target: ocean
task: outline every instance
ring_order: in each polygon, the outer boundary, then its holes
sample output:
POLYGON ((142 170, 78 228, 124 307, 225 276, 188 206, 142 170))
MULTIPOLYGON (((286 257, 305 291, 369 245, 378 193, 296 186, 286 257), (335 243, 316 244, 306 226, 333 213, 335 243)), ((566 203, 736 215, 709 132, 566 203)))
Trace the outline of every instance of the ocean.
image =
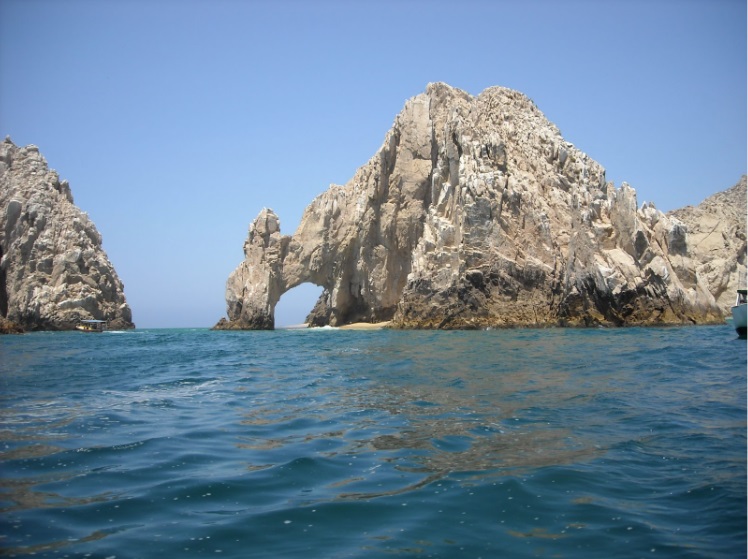
POLYGON ((139 330, 93 334, 62 332, 0 337, 0 556, 123 558, 409 558, 737 558, 746 556, 746 343, 726 326, 602 329, 517 329, 486 331, 360 331, 329 329, 227 332, 204 330, 139 330))

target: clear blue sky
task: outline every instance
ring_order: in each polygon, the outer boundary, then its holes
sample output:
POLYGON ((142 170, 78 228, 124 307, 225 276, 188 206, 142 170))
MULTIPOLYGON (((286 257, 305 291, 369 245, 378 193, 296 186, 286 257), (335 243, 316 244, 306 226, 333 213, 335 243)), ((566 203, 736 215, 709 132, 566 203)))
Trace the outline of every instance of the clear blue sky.
MULTIPOLYGON (((90 215, 103 236, 105 250, 120 275, 137 327, 210 326, 225 314, 224 290, 227 276, 242 260, 248 225, 264 206, 279 213, 283 233, 293 233, 307 204, 332 183, 344 184, 376 152, 405 100, 422 92, 430 81, 443 81, 475 95, 493 84, 514 88, 528 95, 568 140, 606 167, 608 179, 636 187, 639 202, 652 201, 664 211, 695 203, 736 183, 746 171, 746 0, 611 0, 381 1, 80 0, 0 0, 0 135, 9 135, 17 145, 37 144, 51 166, 70 182, 76 204, 90 215)), ((316 298, 317 288, 284 295, 277 310, 278 325, 300 323, 316 298)))

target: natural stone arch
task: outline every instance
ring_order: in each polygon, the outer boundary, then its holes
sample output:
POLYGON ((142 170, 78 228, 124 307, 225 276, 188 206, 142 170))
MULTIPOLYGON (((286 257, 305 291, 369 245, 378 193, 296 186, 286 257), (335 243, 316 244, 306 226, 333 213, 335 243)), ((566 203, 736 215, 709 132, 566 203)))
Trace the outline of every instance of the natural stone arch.
POLYGON ((279 218, 271 209, 263 209, 251 225, 244 247, 245 259, 229 278, 226 293, 229 321, 220 321, 218 328, 257 329, 275 329, 275 307, 285 293, 301 284, 310 283, 321 287, 323 291, 309 317, 311 325, 340 325, 356 321, 374 322, 390 320, 394 313, 409 271, 409 259, 397 258, 397 254, 413 250, 414 246, 389 250, 383 245, 362 249, 363 244, 360 239, 347 237, 362 231, 340 232, 333 224, 317 223, 314 218, 316 205, 326 205, 327 195, 322 195, 308 208, 299 230, 292 236, 281 235, 279 218), (343 235, 343 241, 334 237, 343 235))
POLYGON ((311 319, 318 325, 389 321, 396 328, 472 328, 514 325, 607 325, 711 322, 723 320, 712 296, 700 282, 682 282, 679 276, 690 277, 693 266, 686 257, 687 237, 681 223, 648 206, 637 209, 636 192, 624 183, 619 190, 605 180, 605 169, 566 141, 526 96, 504 88, 490 88, 476 98, 442 84, 429 84, 426 93, 408 100, 378 152, 343 186, 333 185, 309 204, 294 236, 281 235, 279 219, 272 210, 263 209, 250 227, 244 247, 245 260, 228 278, 226 292, 228 317, 217 328, 273 329, 275 304, 288 289, 307 281, 325 288, 311 319))
POLYGON ((275 306, 285 291, 308 281, 323 288, 323 292, 312 314, 314 323, 335 326, 357 321, 374 322, 390 320, 394 315, 411 270, 411 257, 420 240, 431 196, 432 171, 437 155, 434 145, 434 131, 430 113, 431 99, 424 94, 409 101, 394 127, 387 135, 381 149, 345 186, 332 185, 306 208, 299 227, 293 236, 281 235, 279 217, 271 209, 263 209, 251 225, 244 246, 245 261, 228 278, 226 293, 228 320, 220 321, 218 328, 273 329, 275 306))

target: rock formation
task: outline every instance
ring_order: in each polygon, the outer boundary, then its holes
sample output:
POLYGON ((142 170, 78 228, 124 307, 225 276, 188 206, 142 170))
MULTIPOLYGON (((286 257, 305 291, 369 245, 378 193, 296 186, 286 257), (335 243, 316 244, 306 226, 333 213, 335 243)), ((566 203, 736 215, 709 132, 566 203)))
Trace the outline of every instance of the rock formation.
POLYGON ((61 181, 57 173, 50 169, 36 146, 17 147, 7 138, 0 146, 0 315, 7 330, 12 322, 27 330, 56 330, 73 328, 81 319, 109 320, 111 328, 133 328, 131 311, 125 300, 122 284, 102 248, 101 236, 87 215, 76 207, 67 181, 61 181))
POLYGON ((709 197, 696 207, 688 206, 668 214, 684 223, 688 230, 688 257, 680 257, 685 261, 680 265, 679 270, 688 270, 684 275, 694 281, 694 276, 707 286, 725 315, 730 315, 730 309, 735 303, 737 288, 746 288, 746 214, 747 210, 746 179, 745 174, 736 185, 727 190, 709 197))
POLYGON ((333 185, 309 204, 294 235, 282 235, 277 214, 264 208, 251 225, 244 247, 245 261, 228 277, 226 294, 228 316, 216 328, 273 329, 275 305, 284 292, 306 281, 325 288, 308 321, 316 325, 390 320, 394 328, 475 328, 517 325, 618 325, 704 323, 722 321, 722 315, 706 285, 697 274, 685 273, 683 263, 690 247, 685 224, 648 204, 638 209, 635 191, 625 183, 618 189, 606 181, 604 168, 568 142, 525 95, 502 87, 489 88, 476 97, 441 83, 429 84, 425 93, 408 100, 378 152, 343 186, 333 185))

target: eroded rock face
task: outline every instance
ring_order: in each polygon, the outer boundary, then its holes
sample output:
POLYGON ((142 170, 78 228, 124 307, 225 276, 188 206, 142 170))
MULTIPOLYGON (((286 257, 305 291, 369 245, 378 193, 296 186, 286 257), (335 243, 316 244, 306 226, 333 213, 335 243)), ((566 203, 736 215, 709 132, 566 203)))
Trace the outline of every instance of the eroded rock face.
POLYGON ((0 146, 0 317, 29 330, 55 330, 72 328, 82 319, 109 320, 111 328, 133 328, 131 312, 125 300, 122 284, 102 248, 101 236, 87 215, 75 207, 68 181, 60 181, 58 174, 50 169, 35 145, 19 148, 7 138, 0 146))
POLYGON ((746 186, 745 174, 736 185, 729 189, 711 196, 695 207, 690 206, 668 213, 672 216, 684 223, 688 230, 688 251, 682 267, 686 270, 683 274, 693 282, 695 277, 698 281, 705 283, 725 315, 730 315, 730 309, 735 303, 737 288, 746 288, 746 213, 747 209, 746 186))
POLYGON ((279 217, 265 208, 251 225, 244 247, 245 261, 229 276, 226 293, 228 317, 218 328, 272 329, 275 305, 285 291, 307 281, 325 288, 308 322, 318 325, 391 320, 395 328, 474 328, 515 325, 610 325, 721 322, 722 316, 707 286, 695 273, 682 280, 673 262, 688 256, 687 226, 649 205, 637 209, 636 192, 625 183, 618 189, 606 181, 604 168, 566 141, 525 95, 499 86, 473 97, 439 82, 406 103, 377 154, 344 186, 333 185, 309 205, 294 236, 281 235, 279 217))

